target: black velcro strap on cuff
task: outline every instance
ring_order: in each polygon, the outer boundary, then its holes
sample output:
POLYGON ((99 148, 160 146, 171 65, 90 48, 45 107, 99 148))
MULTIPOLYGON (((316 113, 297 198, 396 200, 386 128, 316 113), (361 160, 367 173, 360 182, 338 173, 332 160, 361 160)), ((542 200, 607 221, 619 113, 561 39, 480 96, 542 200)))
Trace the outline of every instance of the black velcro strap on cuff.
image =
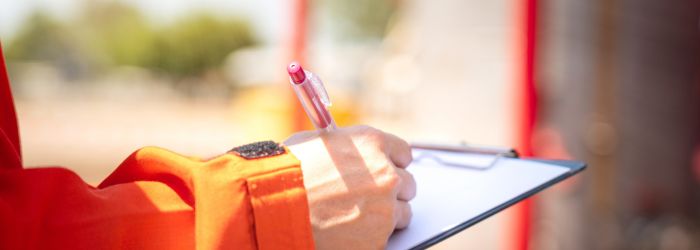
POLYGON ((230 150, 229 153, 233 153, 243 158, 248 159, 255 159, 279 155, 285 153, 285 149, 279 144, 270 140, 266 141, 256 142, 236 147, 230 150))

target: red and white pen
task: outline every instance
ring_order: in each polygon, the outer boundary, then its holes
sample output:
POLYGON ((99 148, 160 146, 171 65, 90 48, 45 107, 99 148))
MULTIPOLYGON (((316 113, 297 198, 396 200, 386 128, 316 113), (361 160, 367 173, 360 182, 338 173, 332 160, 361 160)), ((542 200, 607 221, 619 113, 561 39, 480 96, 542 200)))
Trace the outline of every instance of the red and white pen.
POLYGON ((291 62, 287 69, 290 78, 290 82, 305 111, 315 127, 321 131, 328 131, 336 129, 336 125, 328 109, 331 105, 331 102, 321 80, 314 74, 308 71, 304 70, 298 62, 291 62))

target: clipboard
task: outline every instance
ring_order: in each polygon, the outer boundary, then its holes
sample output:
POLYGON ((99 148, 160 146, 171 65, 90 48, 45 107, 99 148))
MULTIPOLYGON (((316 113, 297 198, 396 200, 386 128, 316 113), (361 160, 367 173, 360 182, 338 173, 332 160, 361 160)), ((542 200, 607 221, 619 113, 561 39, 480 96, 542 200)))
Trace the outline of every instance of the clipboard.
POLYGON ((395 231, 389 239, 387 246, 388 250, 424 249, 448 238, 536 193, 557 183, 585 169, 587 165, 583 162, 559 160, 550 160, 531 158, 521 159, 515 150, 507 148, 458 145, 412 144, 414 161, 407 169, 415 178, 417 185, 417 196, 411 202, 413 217, 410 225, 405 229, 395 231))

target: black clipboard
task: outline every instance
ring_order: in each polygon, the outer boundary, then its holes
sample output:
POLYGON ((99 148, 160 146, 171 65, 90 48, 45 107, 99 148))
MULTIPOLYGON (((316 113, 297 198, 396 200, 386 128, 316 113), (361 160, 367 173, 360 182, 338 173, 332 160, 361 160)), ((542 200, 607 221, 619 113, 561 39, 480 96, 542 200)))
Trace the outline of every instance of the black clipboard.
MULTIPOLYGON (((424 239, 418 239, 417 242, 406 247, 401 246, 397 248, 400 244, 395 244, 396 234, 402 234, 402 230, 396 231, 389 241, 388 249, 425 249, 446 239, 523 200, 547 188, 584 170, 587 166, 584 162, 563 160, 552 160, 533 158, 519 158, 516 151, 509 148, 487 147, 470 146, 466 145, 450 146, 443 146, 431 144, 413 144, 414 152, 414 160, 416 157, 416 150, 423 152, 443 152, 461 154, 489 156, 493 156, 493 161, 487 164, 483 164, 476 166, 465 164, 461 165, 441 159, 437 156, 417 156, 420 158, 432 160, 433 164, 442 165, 447 168, 457 168, 472 172, 471 176, 483 173, 488 174, 493 168, 505 163, 512 165, 522 164, 523 166, 530 165, 535 166, 532 163, 543 166, 545 165, 553 167, 561 168, 560 173, 555 176, 533 186, 531 186, 516 195, 496 204, 489 208, 480 210, 477 214, 457 223, 451 224, 446 228, 424 239)), ((421 184, 419 181, 418 186, 418 195, 421 195, 421 184)), ((408 228, 423 226, 412 223, 408 228)), ((416 216, 421 216, 415 212, 426 212, 425 211, 414 211, 414 221, 416 216)), ((434 213, 441 213, 440 208, 435 208, 434 213)), ((418 182, 421 176, 417 176, 414 172, 414 176, 418 182)), ((408 166, 410 171, 412 166, 408 166)), ((480 202, 476 200, 473 202, 480 202)))

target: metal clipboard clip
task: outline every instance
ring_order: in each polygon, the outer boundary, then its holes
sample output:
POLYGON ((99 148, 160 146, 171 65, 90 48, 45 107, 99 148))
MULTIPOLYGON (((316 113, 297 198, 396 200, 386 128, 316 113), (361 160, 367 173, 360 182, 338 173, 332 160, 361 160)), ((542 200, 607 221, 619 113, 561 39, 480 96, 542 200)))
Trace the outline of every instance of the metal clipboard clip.
POLYGON ((414 161, 432 160, 443 165, 466 168, 477 170, 487 170, 495 166, 498 160, 502 158, 518 158, 519 156, 516 150, 511 148, 488 146, 479 146, 469 145, 464 143, 459 145, 445 145, 421 143, 412 143, 410 148, 419 150, 413 150, 413 157, 414 161), (462 160, 465 154, 470 154, 471 161, 466 162, 462 160), (435 151, 440 151, 438 155, 435 151))

